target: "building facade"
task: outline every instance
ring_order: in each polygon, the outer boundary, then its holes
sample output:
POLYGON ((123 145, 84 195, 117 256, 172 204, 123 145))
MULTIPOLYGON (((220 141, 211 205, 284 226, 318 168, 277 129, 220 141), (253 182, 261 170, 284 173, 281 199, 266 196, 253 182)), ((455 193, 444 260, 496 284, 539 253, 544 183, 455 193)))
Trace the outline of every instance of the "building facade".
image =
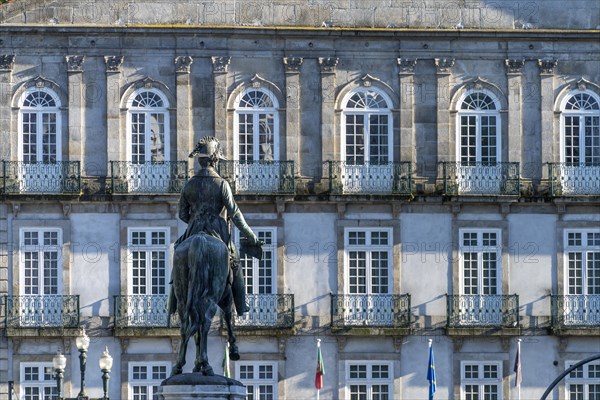
MULTIPOLYGON (((393 1, 161 2, 75 2, 15 1, 2 5, 0 32, 0 158, 3 162, 0 195, 0 290, 2 297, 0 344, 0 398, 37 399, 56 392, 51 360, 58 350, 67 356, 63 395, 75 398, 81 389, 77 339, 84 327, 90 338, 85 384, 90 397, 102 397, 102 378, 96 362, 107 348, 114 359, 108 395, 115 399, 147 399, 169 373, 180 341, 177 327, 165 313, 173 244, 186 227, 177 217, 179 191, 197 166, 187 155, 201 137, 212 134, 221 140, 227 160, 220 163, 219 173, 229 181, 250 226, 265 243, 263 261, 243 260, 250 312, 235 322, 242 359, 231 363, 232 376, 246 384, 250 398, 306 399, 315 396, 316 342, 320 339, 325 368, 323 399, 427 399, 428 340, 433 339, 438 399, 518 399, 514 366, 519 338, 522 373, 520 397, 538 399, 554 378, 571 365, 600 352, 600 6, 574 0, 567 14, 559 2, 413 2, 393 1)), ((570 374, 550 396, 555 399, 596 399, 600 394, 600 362, 595 361, 570 374)), ((227 336, 216 319, 209 339, 211 363, 219 373, 227 336)))

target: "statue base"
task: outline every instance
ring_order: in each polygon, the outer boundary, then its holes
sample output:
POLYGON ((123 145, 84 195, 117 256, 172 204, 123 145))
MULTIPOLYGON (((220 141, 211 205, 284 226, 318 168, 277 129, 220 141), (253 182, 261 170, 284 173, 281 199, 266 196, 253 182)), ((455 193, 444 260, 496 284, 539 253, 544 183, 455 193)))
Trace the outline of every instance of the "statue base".
POLYGON ((239 381, 218 375, 211 376, 207 376, 197 373, 183 373, 168 378, 162 382, 158 390, 161 399, 168 400, 184 400, 193 399, 216 400, 224 399, 241 400, 246 400, 246 387, 239 381))

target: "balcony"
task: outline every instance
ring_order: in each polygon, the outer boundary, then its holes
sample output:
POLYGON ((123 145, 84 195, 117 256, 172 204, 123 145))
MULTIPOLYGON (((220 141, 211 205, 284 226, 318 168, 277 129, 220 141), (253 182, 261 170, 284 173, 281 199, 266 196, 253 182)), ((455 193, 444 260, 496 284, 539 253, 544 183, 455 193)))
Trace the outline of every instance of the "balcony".
POLYGON ((21 296, 4 296, 5 310, 6 319, 5 322, 6 328, 79 328, 79 295, 23 295, 21 296))
POLYGON ((115 321, 115 328, 162 328, 179 327, 179 322, 178 317, 174 316, 169 316, 167 311, 168 297, 167 293, 162 295, 120 295, 114 297, 115 321))
POLYGON ((449 328, 449 334, 455 333, 460 333, 465 327, 470 334, 474 334, 471 329, 484 328, 488 334, 488 328, 493 328, 502 329, 507 334, 513 334, 518 331, 519 317, 519 304, 518 295, 447 295, 447 328, 449 328))
POLYGON ((188 179, 188 161, 159 162, 154 162, 136 163, 124 161, 110 161, 110 189, 112 193, 123 194, 160 194, 179 193, 188 179))
POLYGON ((295 170, 293 161, 223 161, 218 162, 218 171, 219 175, 228 181, 234 194, 256 194, 260 195, 277 194, 295 194, 295 170))
POLYGON ((557 333, 566 331, 574 334, 578 331, 586 332, 583 334, 589 334, 594 330, 596 335, 600 335, 600 295, 551 295, 551 325, 553 330, 557 333))
POLYGON ((294 298, 293 294, 246 294, 246 302, 249 307, 249 311, 242 316, 234 316, 234 325, 239 329, 292 329, 294 325, 294 298))
POLYGON ((64 161, 49 163, 37 162, 3 161, 3 171, 2 188, 4 193, 19 194, 79 194, 81 190, 81 180, 80 165, 79 161, 64 161))
POLYGON ((391 194, 411 195, 412 191, 412 164, 409 162, 394 162, 374 163, 354 164, 343 161, 328 161, 324 163, 324 177, 329 178, 329 191, 333 194, 350 194, 365 195, 376 194, 380 195, 391 194))
POLYGON ((443 188, 444 194, 449 195, 520 195, 520 167, 518 162, 485 163, 477 162, 470 163, 452 162, 442 162, 443 188))
POLYGON ((359 334, 366 328, 365 334, 374 333, 367 328, 409 329, 411 324, 411 303, 409 294, 375 294, 371 295, 365 294, 331 294, 331 320, 332 330, 337 331, 354 331, 359 334))
POLYGON ((565 163, 549 163, 549 184, 550 194, 553 196, 592 195, 600 195, 600 165, 576 165, 565 163))

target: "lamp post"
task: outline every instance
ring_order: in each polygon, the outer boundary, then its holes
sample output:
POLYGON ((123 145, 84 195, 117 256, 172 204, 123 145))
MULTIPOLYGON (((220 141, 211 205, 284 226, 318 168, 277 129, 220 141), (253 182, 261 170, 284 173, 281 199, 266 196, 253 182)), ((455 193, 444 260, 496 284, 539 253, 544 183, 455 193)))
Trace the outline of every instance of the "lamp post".
POLYGON ((62 389, 63 373, 66 366, 67 361, 65 356, 59 352, 53 357, 53 367, 55 371, 55 375, 57 383, 57 399, 62 400, 62 389))
POLYGON ((82 335, 76 338, 76 345, 80 353, 79 358, 80 362, 81 382, 81 389, 78 395, 78 399, 81 400, 87 399, 87 396, 85 388, 85 375, 87 356, 88 347, 89 347, 90 340, 85 331, 85 329, 82 330, 82 335))
POLYGON ((100 358, 99 363, 100 368, 103 374, 102 376, 104 396, 103 396, 102 400, 109 400, 108 393, 108 385, 110 376, 109 374, 113 364, 113 360, 109 353, 107 345, 105 350, 100 358))

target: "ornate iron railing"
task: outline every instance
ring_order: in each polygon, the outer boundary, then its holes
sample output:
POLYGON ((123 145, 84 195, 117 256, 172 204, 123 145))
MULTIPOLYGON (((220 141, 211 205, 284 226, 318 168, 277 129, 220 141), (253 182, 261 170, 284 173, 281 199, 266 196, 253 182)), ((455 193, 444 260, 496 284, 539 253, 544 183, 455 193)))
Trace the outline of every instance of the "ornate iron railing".
POLYGON ((551 323, 554 328, 566 328, 593 327, 600 328, 600 295, 551 295, 551 323))
POLYGON ((410 326, 411 322, 411 303, 409 294, 381 294, 377 295, 357 294, 331 294, 331 320, 332 327, 372 327, 405 328, 410 326))
POLYGON ((450 195, 520 195, 520 164, 516 162, 483 163, 479 162, 467 163, 455 162, 442 162, 443 189, 445 194, 450 195))
POLYGON ((2 181, 4 193, 59 194, 80 193, 81 189, 81 182, 80 161, 63 161, 50 163, 36 162, 8 161, 3 161, 3 179, 2 181))
POLYGON ((355 164, 342 161, 326 161, 324 164, 324 177, 328 177, 329 181, 329 191, 334 194, 398 194, 411 195, 413 186, 412 177, 412 164, 409 162, 383 162, 381 163, 369 162, 362 164, 355 164))
POLYGON ((517 327, 519 320, 519 304, 518 295, 447 295, 447 323, 448 327, 477 327, 481 326, 504 327, 517 327))
POLYGON ((142 327, 148 328, 153 327, 158 328, 177 327, 180 325, 179 318, 174 315, 168 315, 167 307, 168 301, 168 294, 162 295, 122 295, 114 296, 115 322, 115 327, 119 328, 142 327))
POLYGON ((171 193, 179 193, 189 178, 187 161, 155 162, 136 163, 125 161, 110 161, 110 170, 111 178, 110 189, 112 193, 154 194, 171 193))
POLYGON ((293 294, 246 294, 246 302, 249 307, 249 311, 243 316, 235 316, 234 323, 237 327, 260 328, 292 328, 294 325, 294 298, 293 294))
POLYGON ((586 165, 576 165, 565 163, 549 163, 549 185, 551 196, 582 195, 600 195, 600 164, 586 165))
POLYGON ((6 319, 5 324, 7 328, 48 328, 52 327, 65 328, 75 328, 79 326, 79 295, 33 295, 11 296, 6 295, 4 298, 6 319))
POLYGON ((220 161, 218 164, 218 174, 228 181, 235 194, 295 194, 295 169, 293 161, 220 161))

